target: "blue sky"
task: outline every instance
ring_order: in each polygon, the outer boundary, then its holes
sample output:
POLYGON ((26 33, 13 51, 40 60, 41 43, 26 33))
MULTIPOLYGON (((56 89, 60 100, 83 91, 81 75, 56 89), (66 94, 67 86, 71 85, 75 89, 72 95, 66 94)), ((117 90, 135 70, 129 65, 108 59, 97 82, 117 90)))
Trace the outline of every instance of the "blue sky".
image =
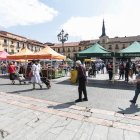
POLYGON ((102 23, 103 17, 105 20, 106 32, 109 37, 122 36, 140 35, 140 27, 139 29, 140 22, 139 18, 140 8, 139 9, 140 1, 138 0, 1 0, 0 7, 0 29, 20 35, 43 42, 54 42, 58 43, 57 39, 57 35, 61 30, 62 28, 69 33, 69 38, 68 42, 84 40, 89 39, 97 39, 101 34, 102 23))

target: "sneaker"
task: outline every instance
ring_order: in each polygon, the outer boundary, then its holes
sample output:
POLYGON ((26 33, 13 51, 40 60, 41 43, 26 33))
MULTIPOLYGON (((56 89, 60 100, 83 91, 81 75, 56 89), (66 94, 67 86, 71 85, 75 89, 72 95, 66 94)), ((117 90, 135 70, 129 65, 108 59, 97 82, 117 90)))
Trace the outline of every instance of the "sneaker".
POLYGON ((129 101, 134 104, 137 103, 132 100, 129 101))
POLYGON ((78 99, 76 100, 74 101, 76 102, 82 102, 82 99, 78 99))
POLYGON ((88 98, 83 98, 83 101, 88 101, 88 98))

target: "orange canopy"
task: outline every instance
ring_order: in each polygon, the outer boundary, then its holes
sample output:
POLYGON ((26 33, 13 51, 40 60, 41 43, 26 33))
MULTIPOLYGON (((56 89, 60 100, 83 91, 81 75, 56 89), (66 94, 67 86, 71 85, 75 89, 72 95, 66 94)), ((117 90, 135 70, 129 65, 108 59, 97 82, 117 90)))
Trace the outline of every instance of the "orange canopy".
POLYGON ((12 55, 7 56, 8 59, 29 59, 29 55, 30 56, 34 53, 27 48, 24 48, 20 50, 21 51, 17 53, 12 55))
POLYGON ((66 59, 66 56, 62 55, 58 53, 48 46, 45 47, 45 48, 38 52, 33 54, 30 58, 31 59, 62 59, 60 60, 66 59))

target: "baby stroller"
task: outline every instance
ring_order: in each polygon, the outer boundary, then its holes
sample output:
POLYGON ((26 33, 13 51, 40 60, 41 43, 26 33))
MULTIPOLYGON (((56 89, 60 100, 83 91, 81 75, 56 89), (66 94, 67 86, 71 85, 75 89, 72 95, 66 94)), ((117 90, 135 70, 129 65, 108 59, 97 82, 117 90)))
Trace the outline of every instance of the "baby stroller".
POLYGON ((45 77, 41 77, 41 81, 45 84, 48 89, 51 88, 50 80, 45 77))
POLYGON ((25 77, 24 78, 23 74, 16 73, 18 74, 16 74, 18 80, 21 85, 22 81, 25 85, 26 84, 25 77))

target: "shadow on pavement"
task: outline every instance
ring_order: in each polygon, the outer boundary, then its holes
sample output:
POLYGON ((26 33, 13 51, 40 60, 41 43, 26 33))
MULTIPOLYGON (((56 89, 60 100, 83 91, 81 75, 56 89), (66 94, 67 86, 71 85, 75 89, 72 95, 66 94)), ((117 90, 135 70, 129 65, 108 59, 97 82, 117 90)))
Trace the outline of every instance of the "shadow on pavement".
MULTIPOLYGON (((113 81, 104 80, 100 80, 90 79, 89 78, 87 86, 90 87, 97 87, 102 88, 115 89, 130 90, 134 90, 135 89, 135 85, 131 84, 126 83, 128 82, 120 81, 115 81, 113 84, 113 81)), ((55 83, 57 84, 68 85, 77 86, 77 84, 71 84, 70 80, 66 80, 64 81, 55 83)))
POLYGON ((48 106, 48 108, 59 109, 63 109, 68 108, 73 105, 75 105, 75 104, 74 100, 73 102, 69 102, 61 104, 54 106, 48 106))
POLYGON ((18 94, 26 92, 35 91, 37 91, 48 90, 48 88, 44 88, 40 89, 41 88, 37 88, 34 90, 31 88, 33 87, 29 88, 31 89, 21 90, 16 91, 6 92, 12 94, 18 94))
POLYGON ((138 108, 138 105, 132 104, 131 103, 129 107, 125 109, 119 108, 117 108, 121 110, 116 113, 127 114, 132 114, 136 113, 140 111, 140 108, 138 108))
POLYGON ((23 92, 25 92, 34 91, 31 89, 27 89, 25 90, 21 90, 9 92, 6 93, 15 94, 19 94, 23 92))

